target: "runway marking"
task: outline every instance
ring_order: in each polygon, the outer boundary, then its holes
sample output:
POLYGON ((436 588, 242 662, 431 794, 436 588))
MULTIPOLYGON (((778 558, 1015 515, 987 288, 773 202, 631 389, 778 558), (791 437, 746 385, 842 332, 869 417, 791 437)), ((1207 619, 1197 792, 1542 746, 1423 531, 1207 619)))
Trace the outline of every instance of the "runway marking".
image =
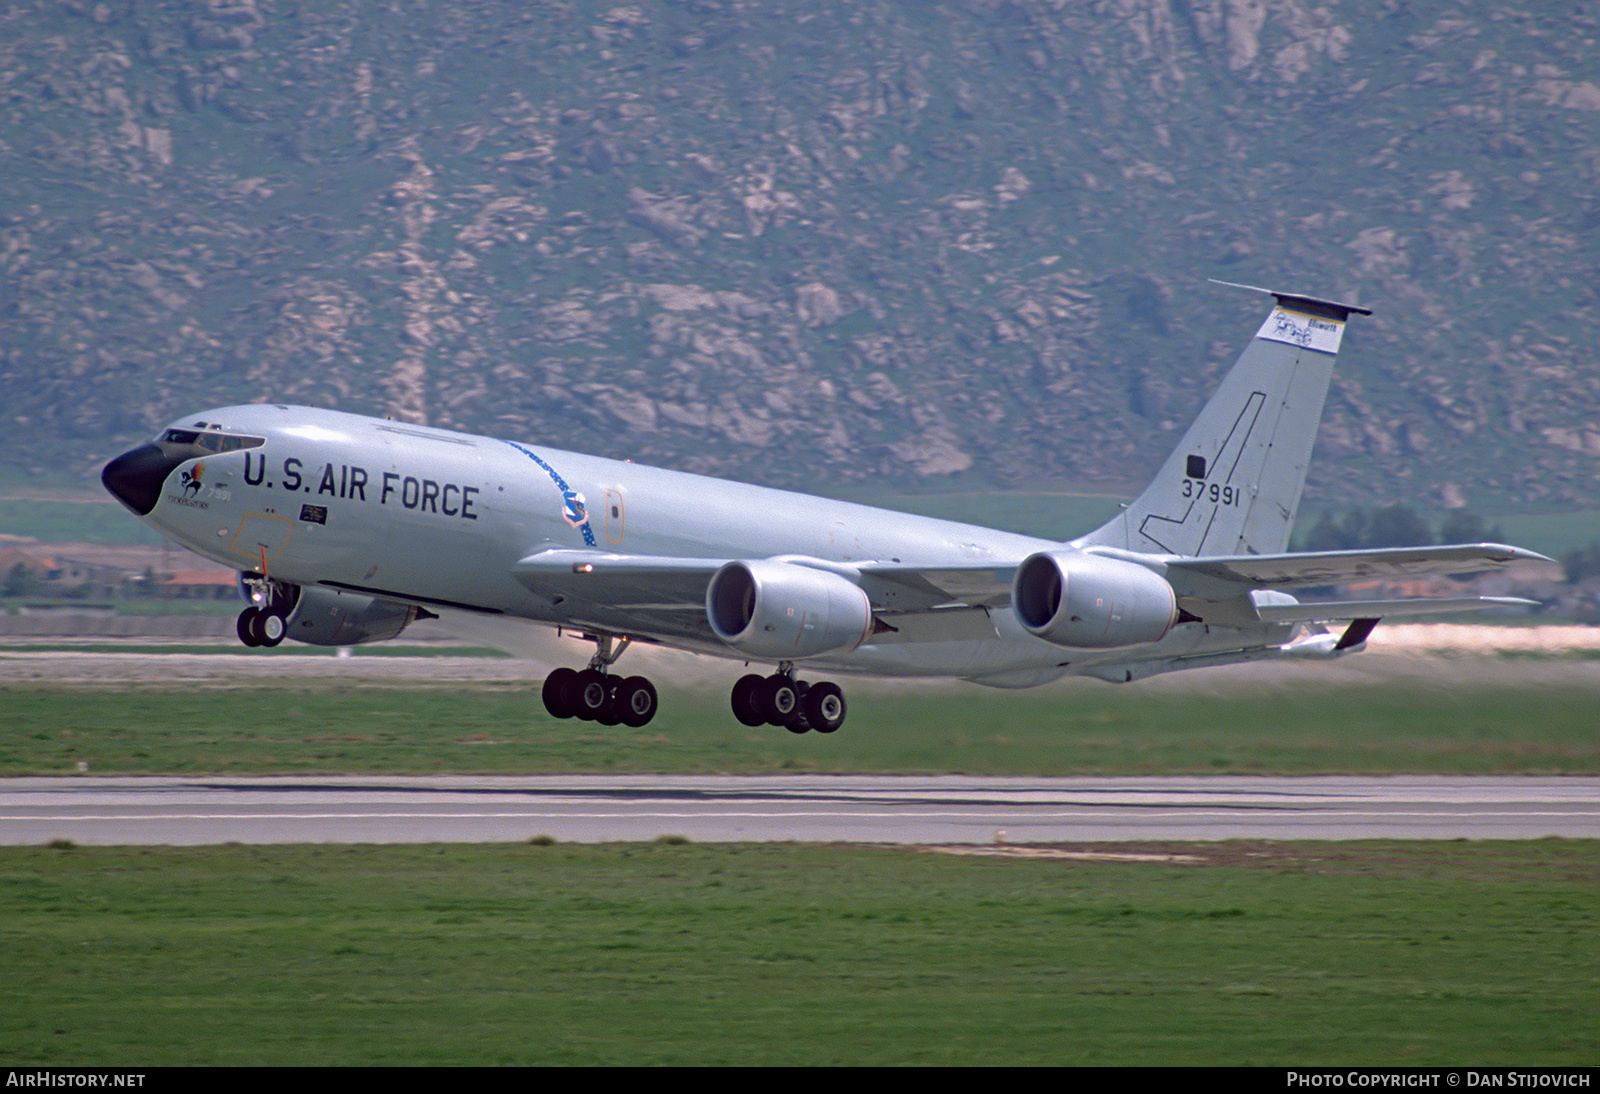
POLYGON ((1520 812, 1508 811, 1273 811, 1251 810, 1203 811, 1167 810, 1155 812, 1116 811, 1108 812, 1036 812, 1001 814, 985 811, 959 812, 854 812, 850 811, 692 812, 640 811, 606 813, 514 812, 252 813, 94 814, 88 815, 58 814, 15 815, 0 817, 0 823, 15 822, 222 820, 391 819, 489 819, 508 818, 611 819, 644 818, 692 819, 739 818, 822 818, 833 817, 902 819, 908 816, 943 819, 1009 817, 1024 820, 1075 819, 1171 819, 1197 817, 1246 819, 1408 818, 1423 817, 1476 818, 1558 817, 1567 818, 1593 816, 1600 820, 1600 811, 1575 810, 1520 812))

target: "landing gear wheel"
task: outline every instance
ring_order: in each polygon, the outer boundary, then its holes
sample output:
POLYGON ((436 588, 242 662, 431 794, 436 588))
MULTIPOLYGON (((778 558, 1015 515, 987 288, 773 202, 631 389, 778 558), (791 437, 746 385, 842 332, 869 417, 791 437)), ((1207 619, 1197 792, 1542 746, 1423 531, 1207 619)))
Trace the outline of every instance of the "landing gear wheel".
POLYGON ((541 695, 546 710, 554 717, 561 719, 574 717, 574 709, 566 702, 565 695, 566 689, 577 674, 575 670, 567 667, 559 667, 547 676, 543 685, 541 695))
POLYGON ((732 710, 737 720, 743 725, 754 727, 766 724, 767 719, 761 708, 761 689, 766 682, 765 678, 755 674, 748 674, 740 679, 733 687, 731 695, 732 710))
POLYGON ((832 733, 842 726, 846 716, 847 708, 842 691, 838 686, 830 682, 822 682, 811 686, 804 697, 802 705, 811 727, 822 733, 832 733))
POLYGON ((268 613, 265 608, 254 609, 248 624, 251 640, 250 644, 259 647, 267 645, 264 626, 268 613))
POLYGON ((587 669, 576 673, 564 691, 564 701, 576 717, 586 720, 597 720, 611 697, 605 675, 594 669, 587 669))
POLYGON ((260 610, 254 607, 248 607, 239 614, 236 625, 237 634, 243 644, 248 647, 256 647, 262 644, 256 633, 257 620, 260 610))
POLYGON ((602 708, 594 717, 595 722, 601 726, 610 727, 618 725, 621 721, 621 715, 617 705, 619 687, 621 682, 617 677, 605 676, 606 700, 602 708))
POLYGON ((767 723, 776 726, 786 726, 791 716, 798 707, 799 696, 794 680, 789 676, 779 673, 769 677, 764 681, 760 696, 760 709, 765 716, 767 723))
POLYGON ((804 711, 802 706, 797 704, 795 708, 783 725, 790 733, 803 734, 808 732, 813 728, 804 711))
POLYGON ((260 639, 260 645, 267 647, 274 647, 280 644, 286 635, 287 626, 286 617, 269 609, 261 609, 256 619, 254 628, 260 639))
POLYGON ((613 696, 612 706, 622 722, 633 728, 642 727, 652 719, 658 707, 658 698, 656 690, 649 680, 641 676, 634 676, 626 679, 618 686, 613 696))
POLYGON ((813 726, 807 714, 806 700, 811 687, 807 682, 795 680, 794 685, 796 696, 796 702, 794 708, 783 724, 791 733, 802 734, 810 731, 813 726))

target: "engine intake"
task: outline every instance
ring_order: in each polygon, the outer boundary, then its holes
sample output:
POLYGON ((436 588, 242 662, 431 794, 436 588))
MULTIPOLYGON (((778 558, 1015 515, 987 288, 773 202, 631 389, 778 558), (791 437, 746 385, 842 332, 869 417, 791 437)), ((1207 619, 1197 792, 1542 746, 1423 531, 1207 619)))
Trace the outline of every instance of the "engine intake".
POLYGON ((772 560, 730 561, 717 570, 708 584, 706 599, 707 618, 712 631, 729 646, 757 657, 782 660, 796 659, 855 648, 872 632, 871 604, 861 588, 840 575, 802 565, 772 560))
POLYGON ((1178 617, 1175 591, 1164 578, 1135 563, 1074 551, 1040 552, 1026 558, 1016 572, 1013 588, 1013 607, 1021 623, 1032 634, 1058 645, 1079 648, 1114 648, 1158 641, 1167 634, 1178 617))

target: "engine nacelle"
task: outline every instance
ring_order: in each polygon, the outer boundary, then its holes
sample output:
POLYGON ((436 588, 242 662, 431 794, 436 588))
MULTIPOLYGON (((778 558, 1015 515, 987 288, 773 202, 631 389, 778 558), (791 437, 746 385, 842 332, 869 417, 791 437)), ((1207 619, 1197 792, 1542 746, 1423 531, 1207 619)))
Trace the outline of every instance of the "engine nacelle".
POLYGON ((1013 586, 1013 608, 1020 622, 1032 634, 1058 645, 1080 648, 1114 648, 1154 642, 1166 635, 1176 621, 1178 610, 1174 590, 1162 576, 1134 563, 1073 551, 1040 552, 1026 558, 1017 570, 1013 586))
POLYGON ((293 610, 287 618, 286 637, 305 643, 326 646, 349 646, 392 639, 420 614, 414 606, 324 587, 302 587, 293 610))
POLYGON ((732 647, 756 657, 788 661, 857 647, 872 631, 871 605, 863 589, 840 575, 802 565, 771 560, 731 561, 717 570, 708 585, 706 600, 707 616, 712 632, 732 647))

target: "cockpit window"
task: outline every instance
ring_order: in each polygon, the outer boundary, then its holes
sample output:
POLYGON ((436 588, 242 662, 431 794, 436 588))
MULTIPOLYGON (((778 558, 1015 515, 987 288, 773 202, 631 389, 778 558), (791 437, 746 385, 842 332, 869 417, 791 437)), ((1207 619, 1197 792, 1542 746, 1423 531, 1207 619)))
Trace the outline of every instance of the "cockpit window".
POLYGON ((168 429, 161 439, 163 443, 191 445, 213 452, 227 452, 257 447, 264 445, 264 438, 251 436, 227 434, 213 431, 200 431, 184 429, 168 429))

